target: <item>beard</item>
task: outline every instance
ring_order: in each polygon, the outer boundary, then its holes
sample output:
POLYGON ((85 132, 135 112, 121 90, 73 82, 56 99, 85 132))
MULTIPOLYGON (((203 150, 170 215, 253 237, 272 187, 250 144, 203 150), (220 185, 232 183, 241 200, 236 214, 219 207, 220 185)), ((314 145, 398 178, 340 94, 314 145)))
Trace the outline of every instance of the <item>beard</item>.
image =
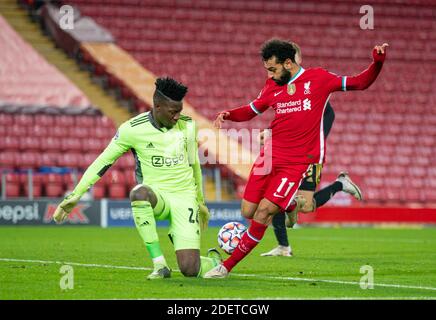
POLYGON ((291 77, 291 74, 289 70, 283 69, 283 71, 281 75, 280 79, 276 80, 277 79, 273 79, 276 83, 277 85, 282 86, 286 84, 290 81, 291 77))

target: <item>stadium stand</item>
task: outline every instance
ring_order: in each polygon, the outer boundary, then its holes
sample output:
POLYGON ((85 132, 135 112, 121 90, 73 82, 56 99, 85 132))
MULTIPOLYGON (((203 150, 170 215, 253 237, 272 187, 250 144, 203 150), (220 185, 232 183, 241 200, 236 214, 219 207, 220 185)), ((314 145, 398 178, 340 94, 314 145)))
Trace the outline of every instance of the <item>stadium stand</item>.
MULTIPOLYGON (((336 119, 328 144, 327 161, 324 172, 326 178, 345 168, 360 180, 366 196, 366 205, 396 202, 434 202, 434 194, 423 190, 430 188, 436 174, 431 168, 431 157, 436 151, 436 94, 433 89, 436 85, 435 75, 436 67, 434 1, 416 1, 412 3, 389 1, 374 1, 377 11, 374 30, 362 30, 358 27, 361 16, 359 12, 360 4, 356 1, 316 1, 294 2, 266 1, 197 1, 153 0, 147 1, 123 0, 97 1, 73 0, 63 2, 76 5, 83 15, 89 15, 111 32, 119 45, 130 53, 146 68, 156 74, 171 74, 187 84, 191 89, 188 95, 189 102, 205 117, 212 120, 218 111, 246 103, 256 97, 266 76, 257 54, 262 41, 275 36, 293 40, 302 47, 304 67, 321 66, 335 73, 351 75, 365 68, 369 60, 369 49, 378 43, 386 42, 390 44, 389 60, 377 82, 368 91, 334 95, 331 102, 336 112, 336 119)), ((236 127, 265 128, 272 117, 270 113, 247 123, 231 124, 236 127)))
MULTIPOLYGON (((10 27, 2 16, 0 16, 0 28, 2 31, 0 34, 0 59, 2 62, 2 71, 0 74, 0 101, 4 103, 9 102, 14 104, 31 105, 52 105, 60 107, 72 106, 85 108, 91 106, 88 98, 63 75, 33 50, 33 48, 28 44, 10 27)), ((25 125, 30 124, 23 122, 21 124, 25 125)))

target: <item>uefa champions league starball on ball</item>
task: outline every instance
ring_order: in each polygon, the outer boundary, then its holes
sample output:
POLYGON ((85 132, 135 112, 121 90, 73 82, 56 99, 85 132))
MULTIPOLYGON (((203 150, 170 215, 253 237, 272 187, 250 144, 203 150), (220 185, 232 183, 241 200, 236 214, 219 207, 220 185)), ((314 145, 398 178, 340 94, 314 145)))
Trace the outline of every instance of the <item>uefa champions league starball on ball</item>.
POLYGON ((218 235, 218 243, 221 249, 225 252, 230 255, 234 251, 242 237, 242 236, 246 231, 247 229, 243 223, 237 222, 228 222, 219 230, 218 235))

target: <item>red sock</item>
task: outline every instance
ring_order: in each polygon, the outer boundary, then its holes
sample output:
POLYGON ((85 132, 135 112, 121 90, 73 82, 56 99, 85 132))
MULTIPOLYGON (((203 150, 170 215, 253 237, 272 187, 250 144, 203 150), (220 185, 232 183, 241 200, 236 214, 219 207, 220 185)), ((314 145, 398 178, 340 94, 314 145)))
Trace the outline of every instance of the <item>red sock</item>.
POLYGON ((268 226, 255 221, 256 220, 251 220, 251 224, 247 231, 243 235, 237 247, 233 252, 231 256, 223 262, 224 267, 230 272, 237 263, 242 260, 245 256, 249 254, 254 247, 258 244, 263 237, 266 230, 268 226))

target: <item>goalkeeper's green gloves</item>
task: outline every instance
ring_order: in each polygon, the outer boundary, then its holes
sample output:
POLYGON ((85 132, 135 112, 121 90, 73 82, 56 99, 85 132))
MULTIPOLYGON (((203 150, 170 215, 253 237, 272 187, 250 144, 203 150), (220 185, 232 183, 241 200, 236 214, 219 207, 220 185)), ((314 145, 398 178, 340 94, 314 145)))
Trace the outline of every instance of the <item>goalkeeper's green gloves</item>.
POLYGON ((64 221, 65 221, 69 214, 77 204, 82 196, 71 193, 59 204, 54 213, 53 218, 56 223, 60 223, 64 221))
POLYGON ((199 220, 201 231, 203 231, 207 230, 210 214, 208 209, 204 202, 200 202, 199 205, 199 220))

